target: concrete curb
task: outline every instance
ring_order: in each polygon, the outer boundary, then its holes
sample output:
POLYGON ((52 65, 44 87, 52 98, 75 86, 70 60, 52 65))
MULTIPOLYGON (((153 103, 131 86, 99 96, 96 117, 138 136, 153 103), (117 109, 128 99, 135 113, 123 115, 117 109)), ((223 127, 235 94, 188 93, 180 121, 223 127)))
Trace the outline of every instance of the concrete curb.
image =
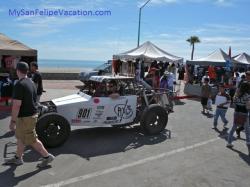
POLYGON ((53 73, 41 72, 42 76, 44 80, 79 80, 79 73, 53 73))

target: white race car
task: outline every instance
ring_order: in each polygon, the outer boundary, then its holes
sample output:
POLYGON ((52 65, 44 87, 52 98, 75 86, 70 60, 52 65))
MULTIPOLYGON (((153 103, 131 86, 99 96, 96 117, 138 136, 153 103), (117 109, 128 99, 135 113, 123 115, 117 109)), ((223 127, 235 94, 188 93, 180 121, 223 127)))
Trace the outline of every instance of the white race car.
POLYGON ((114 77, 110 76, 92 76, 85 86, 85 90, 82 90, 75 94, 41 103, 40 111, 36 129, 39 139, 48 147, 55 147, 64 143, 70 135, 71 126, 105 127, 116 126, 132 125, 140 122, 140 125, 147 134, 157 134, 164 130, 168 121, 168 114, 171 109, 167 91, 156 91, 150 90, 139 84, 132 77, 118 76, 114 77), (114 83, 116 84, 116 96, 112 96, 111 90, 114 83))

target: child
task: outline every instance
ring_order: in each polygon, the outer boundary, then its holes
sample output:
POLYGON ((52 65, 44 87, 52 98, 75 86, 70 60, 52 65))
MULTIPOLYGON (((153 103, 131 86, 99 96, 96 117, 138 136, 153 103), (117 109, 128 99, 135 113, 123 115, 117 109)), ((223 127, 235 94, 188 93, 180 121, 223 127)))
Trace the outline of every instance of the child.
POLYGON ((205 114, 209 114, 209 112, 207 108, 208 97, 209 99, 211 96, 211 88, 208 83, 209 83, 209 79, 207 78, 205 78, 204 81, 204 83, 201 88, 201 102, 203 109, 202 113, 205 114))
POLYGON ((217 106, 214 116, 214 121, 213 126, 214 124, 214 129, 217 129, 217 125, 219 116, 220 116, 224 124, 224 128, 226 128, 227 123, 228 125, 228 121, 225 117, 227 111, 231 101, 229 94, 228 95, 225 91, 224 85, 222 84, 219 85, 219 90, 218 94, 217 94, 215 99, 215 103, 217 106))

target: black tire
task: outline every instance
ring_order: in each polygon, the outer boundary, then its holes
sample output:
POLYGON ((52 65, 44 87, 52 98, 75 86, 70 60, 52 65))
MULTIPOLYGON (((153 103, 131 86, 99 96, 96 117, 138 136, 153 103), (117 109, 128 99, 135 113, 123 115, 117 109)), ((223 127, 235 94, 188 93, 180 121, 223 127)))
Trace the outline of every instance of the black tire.
POLYGON ((47 147, 56 147, 63 144, 68 138, 70 134, 70 125, 68 121, 63 117, 60 115, 56 113, 49 113, 44 115, 39 118, 36 126, 36 130, 39 140, 47 147))
POLYGON ((156 104, 151 104, 153 105, 149 105, 149 107, 145 108, 145 109, 141 117, 140 124, 143 129, 147 134, 151 135, 158 134, 164 130, 167 124, 168 120, 168 114, 164 108, 156 104))

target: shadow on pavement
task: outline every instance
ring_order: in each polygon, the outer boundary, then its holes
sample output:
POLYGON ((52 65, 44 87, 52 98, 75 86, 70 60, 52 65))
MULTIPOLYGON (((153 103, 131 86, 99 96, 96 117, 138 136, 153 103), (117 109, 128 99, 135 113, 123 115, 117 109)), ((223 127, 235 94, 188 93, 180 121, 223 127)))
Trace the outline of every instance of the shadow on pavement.
POLYGON ((24 174, 19 176, 15 176, 15 171, 17 167, 18 166, 8 166, 9 168, 3 172, 0 173, 0 186, 7 187, 12 187, 18 185, 18 183, 31 177, 35 175, 41 171, 42 171, 41 169, 37 169, 31 172, 27 173, 24 174))
POLYGON ((9 131, 7 132, 3 135, 0 136, 0 139, 7 138, 11 137, 15 135, 15 132, 13 131, 9 131))
POLYGON ((225 140, 226 141, 227 141, 228 135, 228 130, 230 129, 226 128, 222 128, 224 129, 221 131, 217 128, 213 130, 215 130, 215 132, 219 133, 218 137, 220 137, 220 138, 225 140))
POLYGON ((250 156, 246 155, 248 154, 243 153, 240 151, 233 148, 230 148, 231 150, 239 154, 239 157, 249 165, 250 165, 250 156))
MULTIPOLYGON (((65 144, 57 148, 49 149, 49 151, 56 156, 62 154, 74 154, 86 159, 86 160, 90 160, 91 157, 97 157, 95 156, 105 155, 127 151, 131 149, 136 149, 145 145, 151 145, 161 143, 167 139, 171 136, 169 131, 167 130, 158 135, 152 136, 146 136, 138 131, 138 126, 133 128, 98 128, 84 129, 72 130, 69 139, 65 143, 65 144)), ((25 161, 32 162, 37 160, 40 156, 34 151, 28 151, 24 156, 25 161)))
POLYGON ((159 135, 155 136, 146 136, 138 131, 138 126, 133 128, 104 128, 88 129, 84 129, 72 131, 71 135, 67 142, 62 146, 58 148, 51 150, 52 153, 56 155, 62 154, 76 154, 88 160, 92 157, 116 153, 123 152, 141 147, 145 145, 151 145, 159 143, 165 141, 167 138, 166 131, 165 131, 159 135))
POLYGON ((177 105, 185 105, 187 103, 180 101, 182 100, 174 100, 174 104, 177 105))
POLYGON ((10 116, 11 112, 6 110, 0 110, 0 120, 4 119, 10 116))
MULTIPOLYGON (((233 148, 228 148, 235 152, 239 154, 239 157, 249 165, 250 165, 250 156, 249 156, 244 153, 243 153, 240 151, 233 148)), ((219 133, 219 137, 222 139, 224 139, 227 143, 228 134, 229 136, 228 131, 229 129, 227 128, 225 128, 221 131, 220 131, 217 129, 214 130, 219 133)), ((233 137, 233 141, 237 140, 237 138, 233 137)))

